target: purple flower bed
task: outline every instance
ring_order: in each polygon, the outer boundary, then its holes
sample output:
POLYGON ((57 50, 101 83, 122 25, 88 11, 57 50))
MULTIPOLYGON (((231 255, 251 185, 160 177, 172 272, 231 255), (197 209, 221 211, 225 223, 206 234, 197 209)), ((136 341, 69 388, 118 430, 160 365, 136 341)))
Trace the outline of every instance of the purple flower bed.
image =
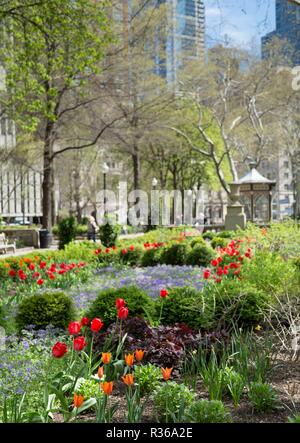
POLYGON ((85 309, 92 300, 94 300, 98 293, 102 290, 134 285, 146 291, 150 297, 157 298, 161 289, 165 288, 180 287, 184 287, 189 286, 201 290, 203 287, 203 271, 200 267, 184 266, 174 266, 163 265, 159 266, 143 268, 122 268, 107 267, 98 270, 93 279, 92 284, 85 285, 84 289, 80 287, 80 292, 72 290, 69 293, 74 296, 75 305, 79 309, 85 309))

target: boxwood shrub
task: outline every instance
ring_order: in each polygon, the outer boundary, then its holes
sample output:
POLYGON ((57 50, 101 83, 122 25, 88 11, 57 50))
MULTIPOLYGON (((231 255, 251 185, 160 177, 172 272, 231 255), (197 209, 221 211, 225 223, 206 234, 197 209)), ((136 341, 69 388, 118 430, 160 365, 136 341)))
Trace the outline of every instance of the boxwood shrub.
POLYGON ((124 299, 129 310, 129 317, 146 317, 145 310, 146 310, 152 318, 155 313, 154 301, 150 298, 146 292, 134 286, 131 286, 118 289, 109 289, 100 292, 97 297, 92 303, 86 314, 88 318, 98 317, 102 319, 106 328, 117 319, 117 310, 115 304, 117 298, 122 298, 124 299))
POLYGON ((208 304, 215 306, 214 321, 214 326, 229 326, 234 324, 244 328, 252 327, 263 321, 264 315, 268 310, 271 299, 269 295, 245 281, 240 281, 228 279, 219 284, 207 285, 204 290, 204 297, 208 304))
POLYGON ((191 247, 187 244, 182 242, 180 243, 175 243, 163 248, 160 258, 160 264, 173 265, 173 266, 177 265, 181 266, 186 264, 186 260, 191 247))
POLYGON ((190 243, 190 244, 193 249, 195 246, 202 245, 207 245, 207 244, 203 237, 201 236, 194 238, 190 243))
POLYGON ((74 306, 71 298, 63 292, 47 292, 40 294, 36 294, 25 298, 20 302, 16 318, 16 324, 19 331, 33 324, 38 329, 42 329, 51 324, 58 328, 66 329, 70 321, 74 319, 74 306))
POLYGON ((215 257, 215 252, 212 248, 205 244, 204 245, 198 244, 188 253, 186 260, 186 264, 194 266, 208 266, 213 258, 215 257))
POLYGON ((209 328, 213 320, 213 316, 214 312, 212 304, 204 298, 202 291, 197 291, 196 289, 188 287, 182 288, 174 288, 170 289, 167 297, 163 299, 159 298, 156 302, 157 317, 159 316, 161 308, 161 302, 163 305, 161 323, 167 325, 173 325, 177 323, 184 323, 192 329, 196 330, 209 328))
POLYGON ((214 237, 211 241, 211 245, 213 249, 219 248, 217 247, 224 248, 228 246, 229 240, 225 238, 222 238, 218 236, 219 237, 214 237))
POLYGON ((153 248, 149 248, 151 249, 146 249, 143 254, 141 261, 141 265, 144 267, 149 267, 158 265, 160 261, 161 249, 153 248))

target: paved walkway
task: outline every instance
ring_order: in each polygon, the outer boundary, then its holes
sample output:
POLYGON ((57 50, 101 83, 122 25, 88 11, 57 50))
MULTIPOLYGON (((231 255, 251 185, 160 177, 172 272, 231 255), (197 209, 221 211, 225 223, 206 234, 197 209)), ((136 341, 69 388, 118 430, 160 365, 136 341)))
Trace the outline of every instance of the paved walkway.
MULTIPOLYGON (((36 249, 32 247, 23 248, 17 249, 15 253, 4 254, 0 254, 0 259, 3 259, 16 256, 20 256, 25 255, 34 251, 38 251, 36 252, 42 251, 44 252, 48 250, 54 250, 58 249, 58 242, 54 240, 54 241, 51 247, 47 249, 36 249)), ((137 233, 133 234, 120 235, 118 239, 133 239, 141 236, 145 234, 142 233, 137 233)))

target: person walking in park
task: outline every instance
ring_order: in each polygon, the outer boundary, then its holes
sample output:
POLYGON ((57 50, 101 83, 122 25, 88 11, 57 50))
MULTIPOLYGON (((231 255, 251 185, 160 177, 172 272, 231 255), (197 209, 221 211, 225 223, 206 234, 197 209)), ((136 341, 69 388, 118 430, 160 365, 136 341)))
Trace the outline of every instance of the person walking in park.
POLYGON ((95 216, 95 212, 93 212, 88 218, 88 240, 92 240, 92 241, 96 242, 96 235, 99 230, 99 228, 97 224, 95 216))

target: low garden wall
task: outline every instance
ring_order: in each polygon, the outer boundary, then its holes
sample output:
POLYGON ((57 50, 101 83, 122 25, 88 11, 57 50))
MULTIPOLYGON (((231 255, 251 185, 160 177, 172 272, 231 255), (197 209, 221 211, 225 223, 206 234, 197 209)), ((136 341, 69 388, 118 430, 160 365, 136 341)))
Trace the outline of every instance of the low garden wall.
POLYGON ((3 229, 5 230, 0 230, 0 233, 4 233, 10 242, 18 242, 22 243, 22 245, 30 247, 39 248, 39 230, 37 229, 3 229))

